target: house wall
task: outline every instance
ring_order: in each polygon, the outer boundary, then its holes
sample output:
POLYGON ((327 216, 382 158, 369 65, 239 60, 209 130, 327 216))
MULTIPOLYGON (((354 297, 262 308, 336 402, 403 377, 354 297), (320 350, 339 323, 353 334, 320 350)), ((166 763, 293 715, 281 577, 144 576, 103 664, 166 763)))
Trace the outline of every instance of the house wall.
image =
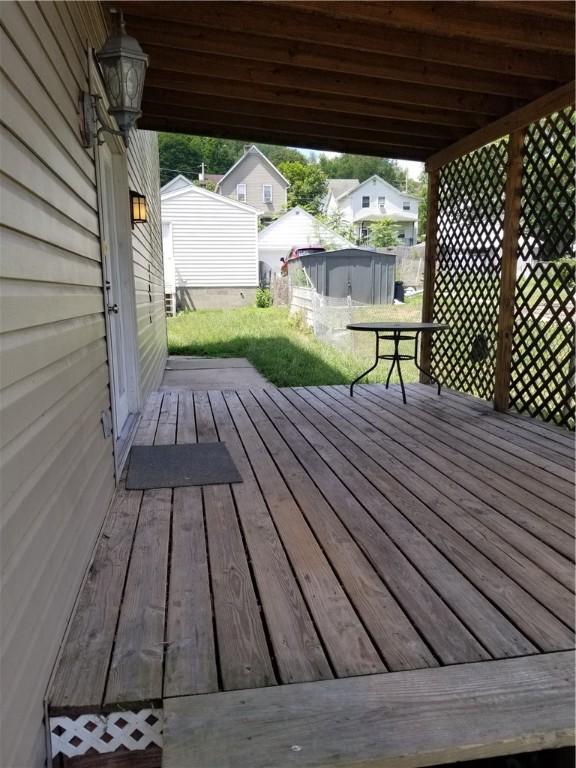
POLYGON ((379 181, 376 179, 372 179, 359 187, 345 198, 346 204, 346 210, 351 211, 353 216, 363 211, 379 213, 378 197, 385 197, 384 215, 388 216, 393 220, 396 213, 405 215, 412 214, 417 221, 418 214, 418 201, 415 199, 403 194, 392 186, 379 181), (370 196, 370 209, 362 209, 362 196, 370 196), (403 211, 403 201, 409 202, 411 207, 410 211, 403 211))
POLYGON ((232 172, 221 182, 219 190, 222 195, 237 200, 236 189, 238 183, 245 183, 247 196, 245 202, 259 211, 273 215, 280 213, 287 206, 287 186, 262 158, 258 153, 249 152, 232 172), (271 204, 264 203, 262 188, 263 184, 272 184, 273 199, 271 204))
POLYGON ((175 281, 179 308, 215 308, 241 306, 253 302, 258 281, 257 242, 257 213, 247 207, 229 203, 218 195, 193 188, 180 194, 162 198, 162 221, 171 223, 175 281))
MULTIPOLYGON (((0 2, 2 128, 0 135, 1 202, 0 333, 0 665, 1 711, 0 766, 34 768, 44 763, 43 697, 73 604, 115 486, 112 440, 103 436, 99 414, 110 406, 94 152, 84 149, 79 137, 77 107, 79 91, 87 86, 86 40, 96 47, 102 43, 105 31, 101 7, 98 3, 0 2)), ((142 384, 145 392, 158 381, 166 354, 162 283, 159 214, 155 189, 158 173, 153 134, 138 135, 128 156, 130 184, 149 196, 151 226, 133 231, 142 384)))
POLYGON ((164 274, 163 263, 159 165, 157 133, 144 131, 132 131, 128 153, 128 173, 130 189, 140 192, 147 197, 148 223, 144 225, 135 225, 132 234, 132 245, 136 300, 136 308, 141 390, 143 398, 158 386, 163 374, 167 351, 166 322, 164 300, 164 274))

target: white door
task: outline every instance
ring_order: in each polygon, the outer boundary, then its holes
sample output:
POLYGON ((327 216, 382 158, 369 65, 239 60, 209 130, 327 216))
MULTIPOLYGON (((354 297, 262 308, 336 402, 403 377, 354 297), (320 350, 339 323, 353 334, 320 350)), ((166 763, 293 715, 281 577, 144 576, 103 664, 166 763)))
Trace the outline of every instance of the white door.
POLYGON ((127 213, 125 203, 119 196, 123 193, 128 196, 128 188, 119 190, 114 164, 120 160, 114 157, 107 145, 103 144, 99 149, 99 163, 103 269, 105 284, 105 304, 107 315, 109 363, 111 378, 112 409, 114 433, 116 446, 126 439, 131 420, 130 415, 135 411, 134 392, 134 359, 135 331, 133 319, 133 299, 134 289, 130 250, 127 246, 126 224, 121 216, 127 213))

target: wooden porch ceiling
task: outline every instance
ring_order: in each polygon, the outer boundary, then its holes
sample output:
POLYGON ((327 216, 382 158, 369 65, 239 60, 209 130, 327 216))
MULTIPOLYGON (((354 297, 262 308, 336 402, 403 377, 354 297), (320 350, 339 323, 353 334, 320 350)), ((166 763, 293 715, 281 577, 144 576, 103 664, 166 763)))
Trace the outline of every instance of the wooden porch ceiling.
POLYGON ((150 57, 140 128, 162 130, 408 159, 424 160, 460 139, 573 80, 574 6, 571 2, 307 2, 217 2, 209 1, 156 3, 122 0, 106 5, 123 9, 129 33, 136 37, 150 57))

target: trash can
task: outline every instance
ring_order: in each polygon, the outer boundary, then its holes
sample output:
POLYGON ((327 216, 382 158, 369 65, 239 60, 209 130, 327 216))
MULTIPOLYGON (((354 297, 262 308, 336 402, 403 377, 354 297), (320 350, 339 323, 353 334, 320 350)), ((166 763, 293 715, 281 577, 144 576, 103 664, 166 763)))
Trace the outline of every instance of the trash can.
POLYGON ((394 299, 401 302, 404 302, 405 296, 404 285, 403 281, 394 281, 394 299))

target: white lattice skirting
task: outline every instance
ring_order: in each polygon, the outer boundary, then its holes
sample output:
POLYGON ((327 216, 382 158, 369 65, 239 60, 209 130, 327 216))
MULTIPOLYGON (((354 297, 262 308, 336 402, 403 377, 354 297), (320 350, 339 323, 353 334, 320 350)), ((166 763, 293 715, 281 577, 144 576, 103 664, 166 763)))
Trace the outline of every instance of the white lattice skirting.
POLYGON ((144 709, 137 712, 124 711, 105 714, 96 714, 80 715, 76 717, 50 717, 52 757, 62 754, 69 757, 85 754, 88 750, 92 749, 99 753, 110 753, 122 747, 132 751, 144 749, 150 745, 162 746, 163 713, 161 709, 144 709))

